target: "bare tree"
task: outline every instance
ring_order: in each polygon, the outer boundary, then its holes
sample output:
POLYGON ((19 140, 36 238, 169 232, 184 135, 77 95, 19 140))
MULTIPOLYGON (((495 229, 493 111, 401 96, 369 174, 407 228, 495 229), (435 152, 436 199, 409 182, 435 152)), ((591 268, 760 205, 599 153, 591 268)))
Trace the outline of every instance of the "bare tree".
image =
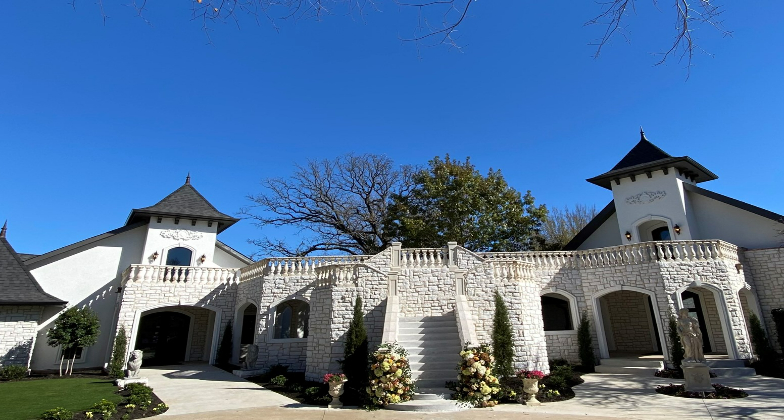
POLYGON ((555 208, 550 211, 542 226, 542 238, 543 242, 542 247, 546 250, 562 250, 574 237, 578 233, 595 217, 597 213, 595 207, 577 204, 571 210, 567 205, 562 209, 555 208))
POLYGON ((351 254, 375 254, 390 243, 383 230, 383 220, 386 215, 389 199, 392 194, 406 194, 411 185, 412 167, 406 166, 396 168, 391 159, 381 155, 366 154, 360 155, 348 154, 332 160, 309 161, 305 166, 297 165, 293 174, 286 178, 270 178, 262 182, 265 191, 257 195, 247 196, 254 204, 242 209, 240 213, 263 229, 268 226, 290 226, 298 229, 305 236, 295 248, 289 247, 290 239, 276 239, 268 237, 249 241, 261 248, 259 253, 290 256, 298 256, 320 251, 339 251, 351 254))
MULTIPOLYGON (((707 26, 715 28, 725 36, 730 36, 731 32, 724 29, 721 17, 723 11, 722 7, 712 0, 695 0, 691 2, 684 0, 672 0, 674 4, 674 13, 675 21, 673 41, 667 50, 660 53, 661 57, 656 65, 662 64, 672 55, 677 55, 679 61, 687 60, 687 69, 690 69, 695 52, 699 51, 706 52, 697 44, 694 29, 699 26, 707 26)), ((594 18, 588 21, 585 25, 605 25, 606 29, 602 37, 592 44, 596 46, 595 58, 598 58, 603 48, 614 36, 619 35, 628 39, 625 24, 625 17, 631 13, 636 13, 636 0, 609 0, 599 3, 602 7, 602 12, 594 18)), ((659 5, 659 0, 651 0, 655 6, 659 5)))

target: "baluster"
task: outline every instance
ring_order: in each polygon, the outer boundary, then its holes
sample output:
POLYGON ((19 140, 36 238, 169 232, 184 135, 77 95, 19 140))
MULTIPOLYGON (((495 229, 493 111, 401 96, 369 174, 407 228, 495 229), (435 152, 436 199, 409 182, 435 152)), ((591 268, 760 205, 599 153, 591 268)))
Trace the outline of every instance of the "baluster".
POLYGON ((441 250, 437 250, 435 251, 436 255, 436 265, 440 267, 441 266, 443 265, 443 259, 442 252, 441 250))

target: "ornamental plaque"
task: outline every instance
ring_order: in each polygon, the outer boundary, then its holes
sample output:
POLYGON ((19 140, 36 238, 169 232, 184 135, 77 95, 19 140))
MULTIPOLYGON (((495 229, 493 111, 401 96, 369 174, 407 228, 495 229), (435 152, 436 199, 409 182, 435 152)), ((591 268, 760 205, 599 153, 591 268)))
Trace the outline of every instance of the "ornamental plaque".
POLYGON ((160 236, 164 238, 169 238, 175 240, 197 240, 202 238, 202 233, 185 230, 177 229, 168 229, 160 231, 160 236))
POLYGON ((660 199, 666 196, 666 191, 646 191, 626 198, 625 200, 627 204, 647 204, 660 199))

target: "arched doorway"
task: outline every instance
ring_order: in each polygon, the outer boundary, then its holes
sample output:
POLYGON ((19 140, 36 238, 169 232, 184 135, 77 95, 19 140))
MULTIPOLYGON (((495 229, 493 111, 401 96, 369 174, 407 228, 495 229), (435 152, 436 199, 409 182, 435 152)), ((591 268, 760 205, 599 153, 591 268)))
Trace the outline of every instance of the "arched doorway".
POLYGON ((242 313, 240 332, 240 338, 239 342, 240 346, 240 353, 239 362, 243 363, 247 354, 247 349, 250 344, 254 344, 257 328, 257 318, 258 308, 252 303, 246 307, 242 313))
POLYGON ((662 344, 663 339, 661 323, 656 306, 654 306, 653 293, 643 289, 619 286, 598 294, 594 296, 594 311, 596 318, 596 326, 599 337, 600 357, 604 359, 613 357, 632 358, 643 356, 664 355, 666 351, 662 344))
POLYGON ((702 286, 692 286, 681 292, 681 296, 682 308, 689 309, 689 316, 698 320, 703 341, 703 351, 706 354, 721 355, 729 355, 732 348, 729 339, 730 335, 726 323, 722 314, 723 309, 719 304, 720 297, 714 290, 707 288, 702 286))
POLYGON ((171 311, 162 311, 141 315, 134 348, 144 351, 143 362, 145 366, 180 364, 185 361, 191 324, 191 316, 183 313, 171 311))

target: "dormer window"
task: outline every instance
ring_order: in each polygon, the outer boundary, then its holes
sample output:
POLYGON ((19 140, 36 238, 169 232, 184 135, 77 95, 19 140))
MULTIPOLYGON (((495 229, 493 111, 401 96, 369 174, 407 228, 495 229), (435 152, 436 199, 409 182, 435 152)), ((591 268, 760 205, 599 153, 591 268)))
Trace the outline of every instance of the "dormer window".
POLYGON ((190 249, 182 247, 177 247, 169 250, 167 254, 166 261, 166 265, 171 266, 190 266, 191 264, 193 252, 190 249))

